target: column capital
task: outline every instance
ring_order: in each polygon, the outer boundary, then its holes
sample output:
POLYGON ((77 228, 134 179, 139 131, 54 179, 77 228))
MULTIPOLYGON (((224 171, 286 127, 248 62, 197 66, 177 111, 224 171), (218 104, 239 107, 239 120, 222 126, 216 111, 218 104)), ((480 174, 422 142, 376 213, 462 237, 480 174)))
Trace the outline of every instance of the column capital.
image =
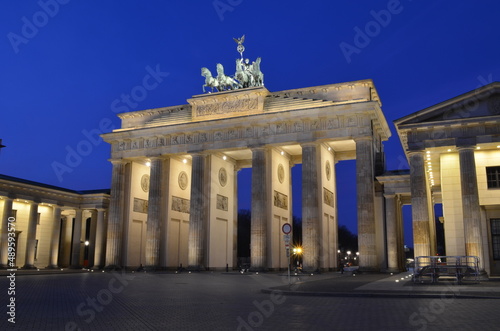
POLYGON ((374 139, 374 137, 372 136, 362 136, 360 137, 355 137, 352 139, 356 142, 361 141, 373 141, 374 139))
POLYGON ((260 150, 265 151, 269 148, 268 145, 263 144, 259 144, 257 145, 249 145, 248 147, 252 152, 254 151, 258 151, 260 150))
POLYGON ((317 147, 321 144, 320 143, 316 141, 312 141, 310 142, 305 142, 300 144, 301 148, 308 147, 317 147))
POLYGON ((456 147, 459 152, 464 151, 466 151, 470 150, 475 151, 477 147, 476 145, 457 145, 456 147))
POLYGON ((156 155, 152 156, 148 156, 147 159, 148 159, 152 162, 158 160, 162 161, 167 159, 170 157, 167 155, 156 155))
POLYGON ((384 198, 388 199, 386 198, 396 198, 397 195, 394 193, 385 193, 383 194, 384 198))
POLYGON ((124 164, 126 162, 122 159, 108 159, 108 161, 112 163, 114 165, 124 164))
POLYGON ((414 150, 407 150, 407 152, 406 152, 408 156, 424 154, 424 149, 416 149, 414 150))

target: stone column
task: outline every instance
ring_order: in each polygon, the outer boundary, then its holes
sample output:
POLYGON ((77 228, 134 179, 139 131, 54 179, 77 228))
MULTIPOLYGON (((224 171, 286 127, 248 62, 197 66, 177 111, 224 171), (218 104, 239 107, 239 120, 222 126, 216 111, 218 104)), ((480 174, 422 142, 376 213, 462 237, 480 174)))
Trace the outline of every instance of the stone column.
POLYGON ((357 198, 358 232, 359 262, 360 268, 364 270, 374 271, 378 269, 375 229, 375 210, 374 197, 375 193, 374 186, 373 137, 366 137, 364 138, 356 139, 356 176, 357 198))
POLYGON ((474 147, 470 146, 466 147, 458 147, 459 152, 460 174, 462 194, 462 202, 463 218, 465 238, 465 247, 466 255, 479 257, 480 269, 484 269, 483 256, 483 246, 481 226, 481 211, 479 201, 476 170, 474 154, 474 147))
POLYGON ((410 177, 411 193, 412 215, 413 232, 414 242, 414 256, 430 256, 431 254, 429 215, 428 210, 428 199, 426 187, 426 179, 424 161, 424 151, 413 151, 409 153, 410 163, 410 177))
POLYGON ((97 210, 91 210, 90 237, 89 235, 88 257, 88 268, 92 268, 94 266, 95 260, 96 243, 97 229, 97 214, 98 214, 97 210))
POLYGON ((199 270, 204 268, 204 262, 205 254, 204 254, 206 231, 205 227, 207 214, 208 197, 206 177, 207 175, 206 171, 207 155, 201 154, 192 154, 192 161, 191 189, 190 210, 189 236, 188 243, 188 264, 190 269, 199 270))
POLYGON ((112 175, 111 195, 110 202, 108 221, 107 241, 106 246, 106 268, 111 269, 117 269, 121 268, 121 254, 123 234, 124 201, 125 191, 125 170, 126 164, 122 161, 112 161, 113 166, 112 175))
POLYGON ((72 243, 71 269, 78 269, 83 267, 80 263, 80 257, 82 242, 81 244, 82 227, 82 223, 83 211, 80 209, 75 209, 75 218, 73 226, 72 243))
POLYGON ((165 189, 163 176, 164 160, 161 158, 152 158, 150 168, 150 179, 148 203, 148 214, 146 240, 146 249, 145 253, 146 259, 145 263, 147 268, 153 269, 159 266, 160 244, 160 240, 162 220, 162 203, 165 198, 163 193, 165 189))
POLYGON ((319 212, 318 175, 318 145, 314 143, 301 144, 302 150, 302 224, 303 268, 307 271, 317 271, 320 267, 319 263, 320 259, 320 244, 319 240, 320 236, 319 226, 320 218, 319 212))
POLYGON ((36 236, 38 215, 38 202, 31 202, 30 206, 30 210, 28 224, 27 239, 26 246, 25 263, 22 269, 31 269, 35 268, 34 264, 35 254, 36 236))
POLYGON ((57 206, 53 206, 53 226, 50 246, 49 257, 49 264, 47 268, 58 268, 58 261, 59 245, 60 239, 61 217, 61 207, 57 206))
POLYGON ((1 268, 8 268, 8 218, 12 216, 12 211, 13 199, 9 198, 4 198, 4 205, 1 222, 1 235, 0 248, 1 268))
POLYGON ((397 222, 396 207, 396 200, 394 194, 387 194, 389 195, 384 195, 385 199, 386 230, 387 250, 387 259, 388 263, 387 267, 389 272, 398 272, 398 249, 399 251, 398 242, 397 222))
POLYGON ((105 215, 105 209, 97 209, 97 213, 95 235, 95 241, 93 257, 93 268, 96 269, 104 267, 105 250, 106 240, 106 222, 104 217, 105 215))
POLYGON ((267 268, 267 209, 268 204, 267 197, 267 178, 266 174, 267 156, 267 151, 265 147, 252 148, 252 177, 251 222, 251 236, 250 240, 251 260, 251 269, 256 270, 267 268))

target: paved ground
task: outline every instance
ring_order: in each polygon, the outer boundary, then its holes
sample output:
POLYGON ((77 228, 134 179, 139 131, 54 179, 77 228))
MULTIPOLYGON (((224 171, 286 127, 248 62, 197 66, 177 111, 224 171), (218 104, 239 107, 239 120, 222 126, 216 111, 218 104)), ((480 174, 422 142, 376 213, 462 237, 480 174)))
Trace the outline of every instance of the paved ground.
POLYGON ((494 281, 468 285, 413 285, 404 274, 395 275, 361 274, 355 276, 332 273, 309 276, 292 277, 292 286, 288 285, 287 278, 279 274, 197 273, 104 273, 98 272, 49 274, 29 275, 17 273, 15 281, 15 295, 8 295, 10 283, 3 271, 0 281, 1 305, 5 311, 0 322, 0 330, 13 328, 20 330, 145 330, 442 330, 448 328, 456 330, 500 330, 500 299, 479 297, 488 295, 500 298, 500 282, 494 281), (15 325, 7 321, 8 299, 15 297, 15 325))

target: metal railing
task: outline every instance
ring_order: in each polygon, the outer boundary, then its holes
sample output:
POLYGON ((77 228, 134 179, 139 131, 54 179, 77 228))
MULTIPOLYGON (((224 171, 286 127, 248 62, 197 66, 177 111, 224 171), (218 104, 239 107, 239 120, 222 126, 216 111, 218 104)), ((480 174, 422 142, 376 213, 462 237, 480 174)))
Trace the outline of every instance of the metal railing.
POLYGON ((460 284, 465 280, 472 280, 478 283, 480 274, 479 267, 479 258, 476 256, 420 256, 415 258, 415 265, 413 275, 413 282, 418 282, 422 283, 426 281, 433 283, 438 282, 439 278, 455 278, 458 284, 460 284))

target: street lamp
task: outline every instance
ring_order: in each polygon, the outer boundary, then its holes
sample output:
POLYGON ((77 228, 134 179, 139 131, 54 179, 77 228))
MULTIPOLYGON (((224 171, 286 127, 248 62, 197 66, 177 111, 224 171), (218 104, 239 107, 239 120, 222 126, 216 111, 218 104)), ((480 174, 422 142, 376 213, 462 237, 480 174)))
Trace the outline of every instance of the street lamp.
POLYGON ((350 267, 351 261, 351 251, 347 251, 348 263, 350 267))
POLYGON ((302 253, 303 252, 301 247, 299 246, 297 246, 292 249, 293 255, 296 260, 296 269, 299 269, 300 261, 299 263, 300 257, 300 256, 302 253))

